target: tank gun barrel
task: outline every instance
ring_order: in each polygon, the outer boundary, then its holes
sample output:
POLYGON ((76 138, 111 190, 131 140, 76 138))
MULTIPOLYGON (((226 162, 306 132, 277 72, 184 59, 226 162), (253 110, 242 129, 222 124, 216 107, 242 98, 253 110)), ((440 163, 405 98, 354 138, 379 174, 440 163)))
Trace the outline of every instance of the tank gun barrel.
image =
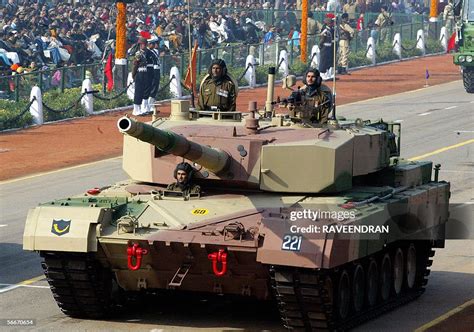
POLYGON ((136 121, 127 117, 123 117, 118 120, 117 125, 120 132, 127 134, 140 140, 151 144, 165 152, 188 159, 204 167, 215 174, 226 170, 229 166, 231 159, 226 152, 216 148, 213 148, 193 142, 180 135, 173 132, 159 129, 148 124, 136 121))

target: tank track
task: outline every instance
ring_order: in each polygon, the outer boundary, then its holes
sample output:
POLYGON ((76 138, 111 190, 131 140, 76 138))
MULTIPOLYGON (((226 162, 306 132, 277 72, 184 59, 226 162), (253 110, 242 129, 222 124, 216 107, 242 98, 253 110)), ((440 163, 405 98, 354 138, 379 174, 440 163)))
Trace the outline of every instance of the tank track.
POLYGON ((108 316, 111 312, 115 304, 112 297, 113 276, 110 270, 104 268, 91 256, 86 254, 41 252, 41 255, 44 259, 42 266, 46 277, 54 297, 59 307, 66 315, 76 318, 102 318, 108 316))
POLYGON ((473 67, 463 68, 463 82, 466 92, 470 93, 474 93, 474 69, 473 67))
MULTIPOLYGON (((384 302, 378 293, 377 305, 371 307, 367 306, 367 294, 364 294, 365 302, 363 309, 357 313, 353 310, 351 287, 351 307, 349 316, 343 320, 338 317, 336 300, 334 302, 337 277, 343 270, 348 270, 355 262, 348 263, 335 269, 325 270, 319 270, 281 266, 270 266, 271 283, 279 307, 280 315, 284 325, 288 330, 301 331, 344 331, 352 328, 417 298, 424 292, 424 287, 427 283, 432 261, 430 258, 435 255, 431 245, 425 241, 415 246, 420 253, 417 259, 417 272, 415 284, 411 289, 407 289, 404 281, 404 289, 399 295, 395 296, 392 288, 390 297, 384 302)), ((390 247, 385 250, 370 257, 362 259, 357 262, 363 264, 370 259, 381 259, 385 253, 390 252, 390 247)))

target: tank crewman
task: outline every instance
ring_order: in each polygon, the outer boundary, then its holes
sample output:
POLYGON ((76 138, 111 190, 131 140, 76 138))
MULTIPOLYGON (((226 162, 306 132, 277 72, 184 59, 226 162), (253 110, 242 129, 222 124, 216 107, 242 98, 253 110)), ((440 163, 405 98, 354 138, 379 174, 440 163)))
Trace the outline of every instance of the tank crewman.
POLYGON ((167 186, 166 190, 173 191, 181 192, 185 195, 194 194, 199 194, 201 190, 200 186, 192 182, 193 180, 194 169, 189 163, 185 162, 180 162, 176 167, 174 171, 174 177, 176 180, 176 182, 172 183, 167 186))
POLYGON ((160 80, 161 72, 161 64, 159 50, 159 41, 156 37, 149 40, 150 49, 152 53, 153 63, 153 76, 151 89, 150 94, 148 101, 149 104, 152 108, 156 100, 159 89, 160 80))
POLYGON ((228 75, 225 61, 221 59, 216 59, 211 64, 209 68, 208 73, 201 82, 198 103, 198 109, 207 111, 216 109, 220 111, 227 112, 236 110, 236 100, 238 89, 236 82, 228 75))
POLYGON ((144 115, 150 112, 148 101, 150 94, 153 75, 153 63, 152 52, 147 47, 147 39, 143 37, 138 38, 139 49, 137 52, 133 61, 132 74, 135 84, 134 104, 133 115, 144 115))
POLYGON ((338 73, 341 74, 349 74, 347 70, 348 66, 348 58, 350 50, 350 42, 354 36, 354 30, 349 24, 349 15, 345 12, 341 17, 341 22, 339 25, 339 37, 340 35, 339 44, 339 57, 338 66, 339 64, 338 73))
POLYGON ((383 5, 385 6, 381 6, 381 12, 378 16, 375 22, 375 24, 378 28, 380 32, 380 39, 381 43, 385 43, 387 41, 387 37, 389 32, 388 27, 392 25, 393 25, 392 17, 390 13, 387 10, 387 6, 383 5))
POLYGON ((305 85, 299 91, 304 94, 304 103, 303 107, 310 110, 311 117, 310 120, 315 123, 323 124, 327 123, 332 106, 332 94, 330 88, 323 84, 322 85, 322 80, 319 70, 312 68, 306 72, 303 82, 305 85))

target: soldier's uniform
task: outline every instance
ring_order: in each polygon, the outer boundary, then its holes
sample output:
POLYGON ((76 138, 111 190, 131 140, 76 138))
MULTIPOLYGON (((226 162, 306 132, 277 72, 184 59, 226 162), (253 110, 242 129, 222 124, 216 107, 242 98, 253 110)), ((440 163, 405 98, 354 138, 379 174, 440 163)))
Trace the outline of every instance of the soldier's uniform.
POLYGON ((176 167, 174 171, 174 178, 178 181, 173 183, 172 183, 167 186, 166 190, 173 191, 182 192, 186 196, 192 194, 198 194, 202 191, 199 185, 192 183, 193 179, 194 173, 195 172, 193 168, 189 163, 185 162, 180 162, 176 167), (186 177, 183 182, 179 182, 178 177, 178 171, 183 171, 186 173, 186 177))
POLYGON ((180 192, 182 192, 184 196, 191 194, 198 194, 202 191, 201 190, 200 186, 196 184, 192 184, 187 186, 181 186, 177 183, 172 183, 167 186, 166 190, 180 192))
POLYGON ((382 11, 378 16, 375 22, 375 25, 377 25, 380 31, 380 40, 383 44, 386 41, 389 33, 389 28, 387 28, 393 24, 391 14, 385 11, 382 11))
POLYGON ((317 123, 322 124, 327 123, 329 115, 332 105, 332 93, 329 87, 323 84, 318 88, 311 91, 307 86, 303 86, 301 90, 305 95, 304 103, 303 107, 308 108, 312 108, 311 114, 312 116, 310 120, 317 123))
POLYGON ((453 31, 454 13, 454 7, 452 2, 449 2, 445 7, 443 13, 443 19, 445 22, 445 26, 447 31, 447 35, 446 37, 448 40, 453 31))
POLYGON ((157 39, 150 42, 155 45, 151 50, 153 58, 153 74, 152 83, 149 100, 149 104, 152 105, 155 103, 159 89, 160 80, 161 72, 161 64, 159 52, 157 43, 157 39))
POLYGON ((334 49, 333 45, 334 39, 334 29, 331 23, 331 19, 325 19, 325 24, 320 34, 319 49, 320 47, 320 59, 319 70, 321 74, 326 73, 333 65, 333 59, 334 49))
POLYGON ((348 63, 348 58, 350 50, 350 42, 354 36, 354 29, 348 24, 346 19, 343 19, 339 26, 339 37, 340 35, 339 44, 339 57, 338 64, 340 68, 339 73, 342 74, 347 73, 348 63))
MULTIPOLYGON (((133 61, 132 74, 135 83, 134 106, 133 115, 141 115, 149 112, 148 99, 150 95, 153 76, 153 56, 151 50, 146 48, 137 52, 133 61)), ((139 43, 146 43, 146 39, 140 39, 139 43)))
POLYGON ((200 90, 198 102, 198 109, 203 110, 210 111, 212 107, 217 107, 219 111, 225 112, 236 111, 236 106, 237 86, 227 72, 224 60, 214 60, 210 67, 208 75, 205 76, 200 85, 200 90), (214 64, 219 64, 222 69, 222 75, 217 79, 212 77, 211 69, 214 64))

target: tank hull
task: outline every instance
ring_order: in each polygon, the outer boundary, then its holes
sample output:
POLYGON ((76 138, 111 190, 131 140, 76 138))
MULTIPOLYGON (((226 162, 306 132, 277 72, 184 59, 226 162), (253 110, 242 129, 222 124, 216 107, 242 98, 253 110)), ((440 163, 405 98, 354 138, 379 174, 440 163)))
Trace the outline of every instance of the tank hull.
POLYGON ((103 191, 99 197, 77 198, 46 204, 30 214, 29 224, 40 228, 48 217, 55 214, 67 220, 67 209, 77 214, 77 209, 102 209, 101 218, 88 226, 89 237, 96 245, 87 244, 81 252, 72 252, 58 245, 59 241, 67 242, 82 235, 75 223, 76 216, 71 215, 70 232, 60 236, 50 233, 56 240, 53 248, 50 241, 36 241, 34 250, 39 250, 45 258, 43 266, 58 304, 66 314, 76 317, 100 317, 109 313, 113 307, 112 294, 98 290, 112 288, 112 280, 123 292, 168 289, 248 296, 263 300, 274 299, 279 305, 284 324, 289 327, 306 327, 347 328, 368 319, 368 313, 383 312, 415 298, 423 292, 433 247, 443 247, 443 232, 448 213, 449 184, 444 182, 429 182, 414 188, 406 188, 386 198, 387 187, 358 187, 339 196, 278 195, 258 192, 242 194, 215 189, 202 199, 185 201, 161 199, 152 194, 129 194, 132 187, 136 192, 136 185, 129 183, 103 191), (355 310, 353 302, 344 305, 342 292, 356 292, 353 288, 343 291, 337 288, 348 279, 353 286, 356 268, 367 277, 372 261, 377 264, 377 292, 375 302, 370 305, 362 299, 361 309, 355 310), (316 218, 307 211, 354 212, 354 218, 316 218), (382 228, 366 233, 343 233, 342 228, 361 226, 389 226, 389 233, 382 228), (381 296, 383 275, 381 271, 385 257, 391 259, 388 277, 388 295, 381 296), (415 247, 415 274, 409 288, 409 249, 415 247), (217 275, 224 270, 222 261, 218 261, 215 268, 210 255, 221 250, 226 253, 225 273, 217 275), (139 215, 132 228, 123 227, 127 209, 139 215), (90 290, 86 294, 96 294, 95 298, 71 295, 64 295, 77 287, 83 287, 90 290), (146 251, 138 265, 137 256, 130 255, 129 248, 135 244, 146 251), (360 201, 378 195, 385 199, 355 206, 350 201, 355 198, 360 201), (81 304, 84 298, 101 309, 91 311, 81 304), (92 207, 86 205, 91 199, 99 203, 92 207), (332 314, 348 306, 347 313, 332 314), (304 315, 296 307, 309 308, 304 315), (91 229, 95 229, 95 239, 90 238, 91 229), (400 285, 396 292, 394 284, 395 278, 400 285), (297 243, 292 237, 301 238, 301 243, 297 243), (99 285, 95 274, 101 275, 99 285), (315 231, 315 226, 319 226, 322 231, 315 231), (48 208, 57 209, 53 214, 48 208))

